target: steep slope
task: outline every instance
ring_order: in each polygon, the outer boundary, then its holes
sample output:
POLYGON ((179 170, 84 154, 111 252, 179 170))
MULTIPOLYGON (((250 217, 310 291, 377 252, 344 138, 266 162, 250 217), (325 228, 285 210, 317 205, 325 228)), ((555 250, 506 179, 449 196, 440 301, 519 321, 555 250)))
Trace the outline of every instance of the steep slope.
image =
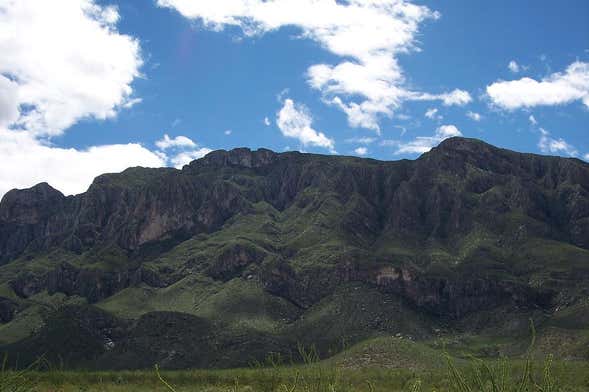
MULTIPOLYGON (((494 147, 474 139, 452 138, 414 161, 385 162, 359 158, 241 149, 213 152, 179 170, 134 168, 98 177, 85 194, 66 197, 46 184, 7 193, 0 204, 0 322, 0 341, 35 354, 31 347, 45 347, 51 329, 64 323, 51 322, 73 302, 94 304, 115 321, 101 331, 89 331, 89 322, 68 323, 67 328, 81 329, 101 342, 87 361, 121 367, 131 366, 133 354, 149 361, 168 357, 167 366, 229 366, 262 357, 269 351, 291 352, 298 342, 318 345, 324 353, 333 353, 342 338, 354 342, 373 336, 402 333, 421 339, 435 335, 437 331, 476 330, 491 309, 501 309, 509 315, 533 315, 542 324, 554 312, 579 303, 589 297, 589 165, 579 160, 518 153, 494 147), (163 351, 143 349, 145 331, 162 320, 179 333, 175 341, 192 338, 181 330, 188 317, 197 317, 215 348, 180 345, 169 352, 165 331, 148 339, 163 351), (194 358, 194 352, 211 352, 223 351, 222 357, 194 358), (25 323, 25 316, 39 321, 25 323)), ((501 329, 506 320, 491 320, 501 329)), ((78 308, 73 314, 87 314, 78 308)))

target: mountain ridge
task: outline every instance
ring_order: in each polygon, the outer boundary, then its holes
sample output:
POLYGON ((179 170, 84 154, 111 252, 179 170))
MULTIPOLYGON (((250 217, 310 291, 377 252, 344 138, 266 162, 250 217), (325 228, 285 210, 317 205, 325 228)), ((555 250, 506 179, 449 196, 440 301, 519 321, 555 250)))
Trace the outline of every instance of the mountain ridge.
MULTIPOLYGON (((178 170, 134 168, 97 177, 86 193, 67 197, 44 182, 28 189, 9 191, 0 202, 0 317, 0 329, 15 335, 4 343, 29 353, 52 344, 53 328, 72 328, 97 341, 92 361, 110 361, 116 366, 131 366, 126 351, 154 360, 169 357, 165 330, 156 339, 157 350, 148 355, 142 345, 150 322, 187 323, 186 317, 197 317, 206 335, 229 351, 227 364, 244 364, 244 351, 226 348, 246 337, 260 346, 247 346, 258 357, 271 350, 292 350, 298 342, 317 345, 326 354, 343 337, 355 341, 391 333, 411 333, 423 339, 435 335, 435 330, 470 331, 525 331, 527 316, 548 323, 557 316, 555 310, 581 306, 589 297, 589 164, 573 159, 520 153, 501 149, 475 139, 450 138, 415 160, 381 161, 371 159, 240 148, 214 151, 178 170), (38 327, 20 330, 27 314, 35 319, 38 327), (93 330, 86 318, 106 320, 102 329, 93 330), (59 312, 81 315, 77 323, 65 322, 59 312), (501 309, 510 320, 492 314, 501 309), (102 340, 114 343, 116 349, 107 348, 102 340)), ((171 367, 220 365, 210 346, 194 346, 183 351, 183 360, 168 362, 171 367), (194 357, 200 348, 210 353, 210 361, 194 357)), ((177 329, 177 339, 190 338, 177 329)))

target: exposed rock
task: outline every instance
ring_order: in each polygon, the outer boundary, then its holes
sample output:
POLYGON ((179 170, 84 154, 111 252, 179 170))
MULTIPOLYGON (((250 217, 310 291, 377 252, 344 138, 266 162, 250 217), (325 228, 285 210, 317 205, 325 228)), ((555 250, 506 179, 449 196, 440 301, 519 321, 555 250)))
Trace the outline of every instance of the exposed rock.
POLYGON ((5 323, 9 322, 13 319, 15 314, 18 309, 18 304, 15 302, 7 298, 0 297, 0 323, 5 323))
POLYGON ((11 287, 17 295, 23 298, 27 298, 46 289, 49 294, 62 293, 69 296, 76 295, 86 298, 91 303, 97 302, 108 297, 125 288, 138 285, 140 283, 145 283, 153 287, 165 287, 168 283, 161 280, 155 272, 141 268, 116 272, 110 272, 97 269, 81 269, 64 262, 44 275, 37 275, 30 273, 21 274, 18 278, 10 282, 11 287))
POLYGON ((153 243, 173 240, 180 241, 198 233, 218 230, 231 217, 251 211, 253 203, 266 201, 281 211, 295 201, 304 202, 303 191, 312 188, 331 193, 345 203, 353 199, 355 206, 342 222, 353 241, 368 241, 385 232, 401 237, 446 241, 449 237, 466 234, 477 224, 487 225, 484 219, 513 211, 519 211, 554 228, 551 233, 540 233, 557 240, 566 240, 578 246, 589 248, 589 166, 579 160, 521 154, 499 149, 471 139, 453 138, 445 141, 416 161, 384 162, 294 153, 277 154, 267 150, 236 149, 231 151, 215 151, 181 170, 132 168, 120 174, 109 174, 98 177, 86 193, 67 198, 46 184, 20 191, 14 190, 6 194, 0 206, 0 261, 9 261, 27 251, 42 251, 56 246, 79 252, 114 243, 126 251, 135 252, 153 243))
MULTIPOLYGON (((359 158, 241 149, 213 152, 179 170, 136 168, 97 177, 86 193, 66 197, 46 184, 7 193, 0 203, 0 263, 13 271, 23 268, 21 276, 7 278, 16 294, 25 299, 44 290, 85 297, 90 303, 100 301, 128 287, 144 283, 154 288, 165 287, 191 274, 195 283, 225 288, 226 281, 242 278, 235 286, 261 284, 263 294, 303 314, 350 282, 358 282, 383 295, 398 298, 425 316, 453 324, 473 313, 491 309, 540 309, 544 311, 574 304, 589 294, 589 165, 579 160, 515 153, 473 139, 451 138, 414 161, 386 162, 359 158), (72 256, 65 259, 46 257, 56 251, 72 256), (116 259, 111 266, 107 258, 113 251, 116 259)), ((189 315, 170 313, 146 316, 127 330, 124 338, 88 331, 83 321, 68 326, 92 338, 94 355, 141 358, 150 337, 162 340, 150 355, 170 365, 199 365, 193 354, 201 349, 211 354, 220 349, 200 340, 184 351, 182 328, 198 333, 191 323, 216 333, 214 327, 189 315), (126 354, 123 347, 132 347, 133 354, 126 354), (169 326, 169 335, 158 323, 169 326)), ((283 348, 272 335, 250 332, 225 343, 228 350, 253 349, 252 336, 270 346, 283 348)), ((1 300, 0 317, 8 321, 14 313, 13 304, 1 300)), ((369 327, 378 326, 382 315, 371 319, 369 327)), ((216 356, 216 360, 231 364, 231 358, 216 356)))
POLYGON ((343 263, 333 271, 310 271, 304 274, 297 274, 286 264, 277 265, 263 276, 265 287, 268 291, 292 301, 303 308, 307 308, 343 283, 350 282, 361 282, 373 284, 383 291, 400 295, 418 307, 428 311, 437 316, 448 319, 458 319, 471 312, 488 309, 507 304, 531 308, 548 308, 556 293, 549 289, 533 288, 520 283, 474 276, 467 280, 459 275, 452 277, 442 277, 398 267, 383 267, 370 270, 362 270, 359 266, 352 263, 343 263))
POLYGON ((265 258, 265 253, 250 245, 250 246, 238 243, 225 248, 213 263, 207 270, 207 273, 215 279, 229 280, 237 276, 249 265, 255 263, 259 263, 265 258))

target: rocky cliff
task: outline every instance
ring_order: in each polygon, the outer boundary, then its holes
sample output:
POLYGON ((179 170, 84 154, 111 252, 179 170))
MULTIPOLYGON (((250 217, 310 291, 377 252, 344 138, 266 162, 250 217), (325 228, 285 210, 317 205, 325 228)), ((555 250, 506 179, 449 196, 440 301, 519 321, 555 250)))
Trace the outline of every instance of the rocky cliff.
MULTIPOLYGON (((390 295, 435 321, 459 320, 478 311, 506 306, 549 312, 558 307, 570 305, 589 297, 589 165, 579 160, 517 153, 471 139, 451 138, 414 161, 387 162, 358 158, 243 149, 213 152, 179 170, 132 168, 118 174, 107 174, 97 177, 86 193, 67 197, 44 182, 30 189, 9 191, 0 202, 0 280, 16 299, 0 298, 1 322, 11 321, 18 307, 43 292, 76 296, 123 316, 120 306, 128 306, 139 287, 159 298, 191 279, 199 279, 198 290, 217 290, 240 281, 253 290, 254 285, 277 307, 292 307, 293 318, 281 327, 296 328, 300 315, 311 311, 349 284, 361 284, 384 295, 390 295)), ((165 309, 156 300, 144 309, 138 302, 138 315, 160 310, 175 310, 200 316, 209 311, 206 294, 194 294, 192 308, 165 309)))

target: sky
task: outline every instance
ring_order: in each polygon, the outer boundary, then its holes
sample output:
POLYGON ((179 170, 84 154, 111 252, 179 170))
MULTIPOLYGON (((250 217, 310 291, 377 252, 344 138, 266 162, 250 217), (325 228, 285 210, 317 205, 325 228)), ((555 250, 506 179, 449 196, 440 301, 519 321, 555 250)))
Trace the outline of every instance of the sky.
POLYGON ((213 150, 244 147, 368 157, 383 160, 414 159, 450 136, 474 137, 513 150, 589 160, 589 2, 582 0, 409 1, 403 0, 0 0, 0 194, 46 182, 68 195, 84 192, 97 175, 134 166, 179 168, 213 150))

